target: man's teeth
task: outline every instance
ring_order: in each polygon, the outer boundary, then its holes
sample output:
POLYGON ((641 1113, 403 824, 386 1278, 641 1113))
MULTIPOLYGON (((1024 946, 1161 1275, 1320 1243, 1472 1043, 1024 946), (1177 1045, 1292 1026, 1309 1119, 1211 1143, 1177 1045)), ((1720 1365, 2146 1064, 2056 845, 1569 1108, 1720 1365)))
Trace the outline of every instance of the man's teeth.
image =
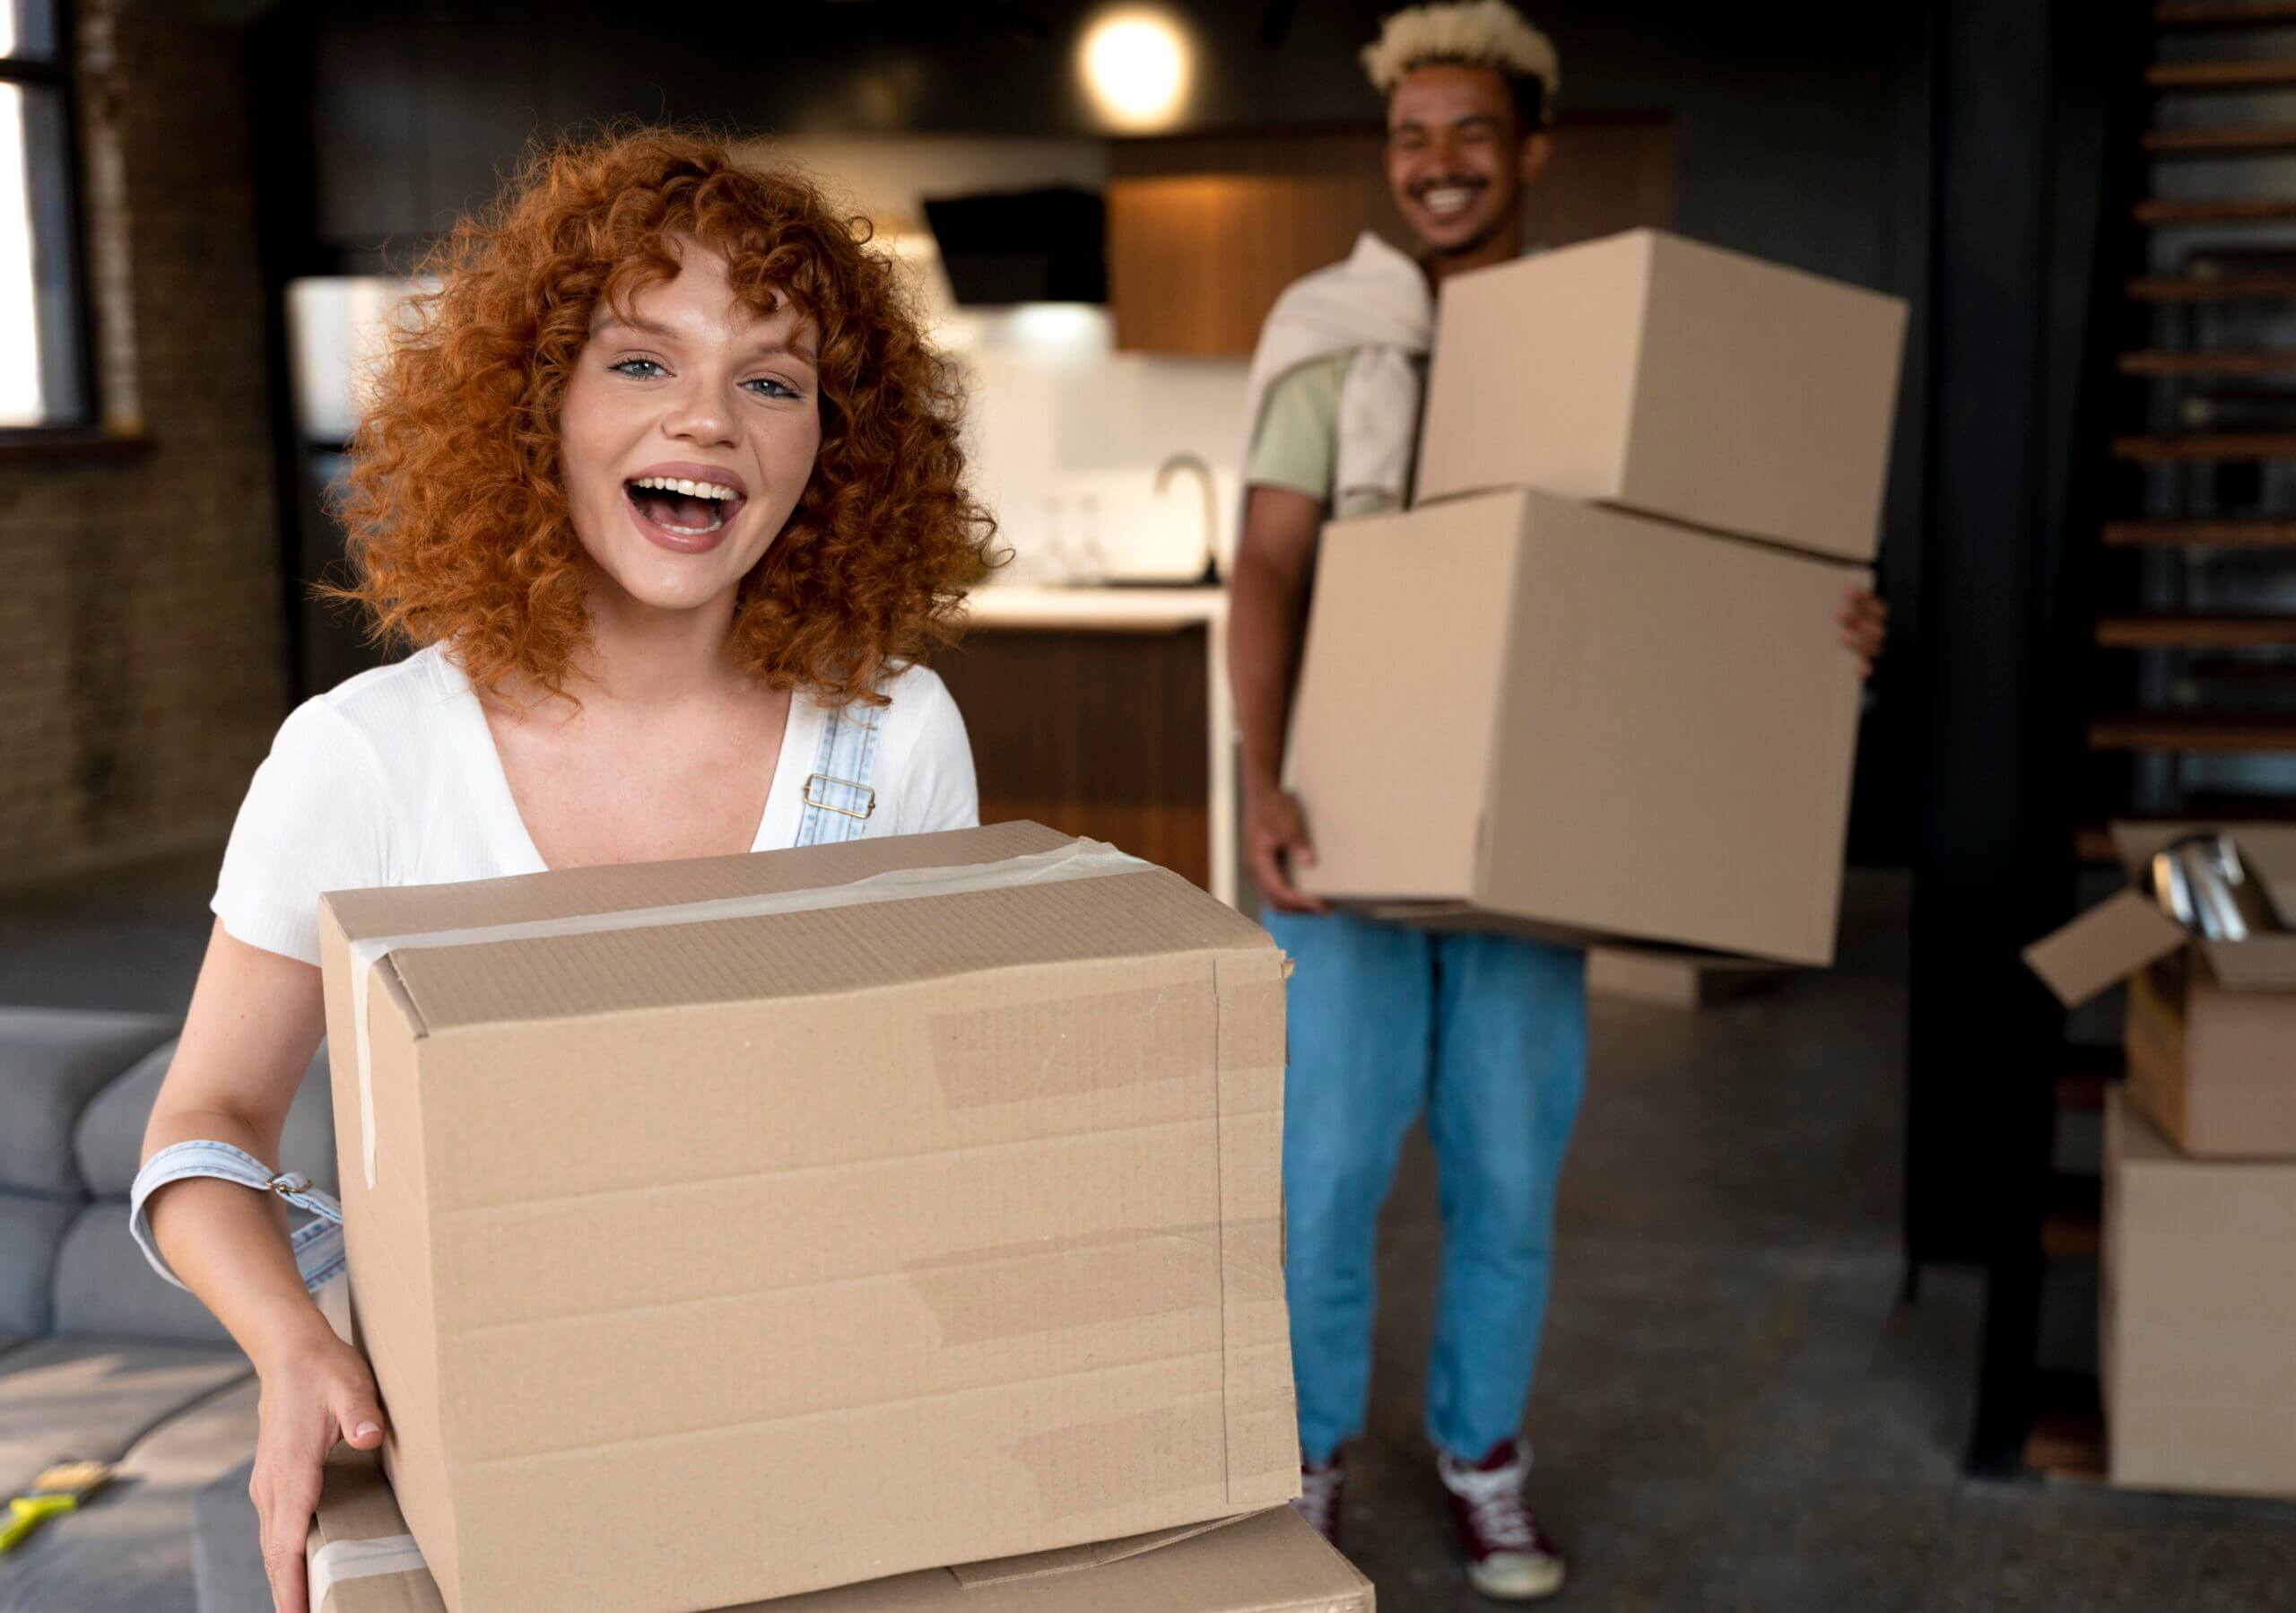
POLYGON ((633 486, 721 501, 728 501, 740 496, 735 489, 726 485, 707 482, 660 476, 637 478, 631 483, 633 486))
POLYGON ((1464 210, 1473 200, 1474 191, 1465 188, 1446 188, 1425 191, 1422 196, 1422 203, 1431 213, 1448 214, 1464 210))

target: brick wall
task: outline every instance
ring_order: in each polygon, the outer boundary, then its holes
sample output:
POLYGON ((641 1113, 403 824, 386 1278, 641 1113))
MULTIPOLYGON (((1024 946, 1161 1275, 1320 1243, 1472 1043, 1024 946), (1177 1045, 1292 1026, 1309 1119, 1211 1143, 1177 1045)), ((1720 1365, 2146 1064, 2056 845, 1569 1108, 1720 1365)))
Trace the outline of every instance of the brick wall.
POLYGON ((283 713, 285 698, 263 292, 257 265, 239 38, 233 31, 83 4, 83 117, 91 260, 109 411, 115 427, 139 425, 146 445, 133 455, 0 457, 0 885, 204 842, 217 846, 283 713))

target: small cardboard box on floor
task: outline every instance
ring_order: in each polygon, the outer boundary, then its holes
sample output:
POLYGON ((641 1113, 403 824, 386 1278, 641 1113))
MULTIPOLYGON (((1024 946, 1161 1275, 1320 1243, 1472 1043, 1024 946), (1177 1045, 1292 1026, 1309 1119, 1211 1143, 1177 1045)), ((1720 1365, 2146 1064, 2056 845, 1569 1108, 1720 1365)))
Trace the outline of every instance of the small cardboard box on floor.
POLYGON ((2100 1356, 2112 1483, 2135 1487, 2296 1497, 2296 1160, 2201 1160, 2179 1154, 2121 1093, 2108 1097, 2100 1356))
MULTIPOLYGON (((2129 987, 2126 1037, 2128 1098, 2174 1145, 2196 1156, 2296 1156, 2296 935, 2259 935, 2237 943, 2196 938, 2162 913, 2153 900, 2135 886, 2155 851, 2200 824, 2120 824, 2111 833, 2133 885, 2027 949, 2026 962, 2069 1008, 2126 980, 2129 987)), ((2215 824, 2235 838, 2253 871, 2270 886, 2283 911, 2296 911, 2296 826, 2269 824, 2215 824)))
MULTIPOLYGON (((1374 1613, 1372 1584, 1319 1538, 1288 1505, 1248 1517, 1060 1552, 922 1572, 750 1606, 749 1613, 1072 1613, 1082 1608, 1099 1613, 1374 1613)), ((313 1593, 311 1613, 444 1613, 445 1603, 373 1459, 340 1448, 330 1460, 306 1553, 313 1593)), ((522 1598, 501 1608, 548 1606, 522 1598)), ((611 1530, 611 1519, 592 1525, 611 1530)))
POLYGON ((1386 916, 1683 946, 1800 964, 1831 961, 1861 688, 1834 619, 1841 597, 1875 552, 1906 310, 1900 301, 1646 230, 1454 276, 1443 283, 1412 510, 1331 524, 1324 534, 1286 763, 1318 853, 1302 884, 1386 916))
POLYGON ((1265 932, 1173 874, 1026 824, 740 857, 331 894, 322 907, 323 949, 354 1319, 390 1413, 386 1466, 448 1608, 683 1613, 966 1561, 1060 1548, 1266 1508, 1296 1493, 1296 1439, 1281 1267, 1280 1151, 1285 963, 1265 932))

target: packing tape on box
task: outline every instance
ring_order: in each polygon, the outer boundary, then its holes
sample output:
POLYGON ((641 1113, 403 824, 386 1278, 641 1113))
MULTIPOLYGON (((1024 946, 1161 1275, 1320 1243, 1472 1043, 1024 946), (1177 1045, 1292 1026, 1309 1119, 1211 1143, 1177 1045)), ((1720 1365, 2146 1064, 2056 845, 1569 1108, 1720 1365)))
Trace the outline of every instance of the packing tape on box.
POLYGON ((891 870, 840 885, 736 897, 704 899, 681 904, 352 940, 348 948, 365 1184, 372 1190, 377 1181, 377 1144, 368 1015, 371 978, 383 959, 396 952, 421 948, 473 946, 759 917, 891 901, 919 899, 1152 870, 1156 866, 1099 841, 1080 839, 1062 847, 987 863, 891 870))
POLYGON ((309 1565, 309 1606, 313 1613, 325 1613, 325 1601, 333 1585, 343 1581, 420 1571, 426 1566, 422 1552, 411 1533, 358 1540, 339 1540, 327 1543, 312 1554, 309 1565))

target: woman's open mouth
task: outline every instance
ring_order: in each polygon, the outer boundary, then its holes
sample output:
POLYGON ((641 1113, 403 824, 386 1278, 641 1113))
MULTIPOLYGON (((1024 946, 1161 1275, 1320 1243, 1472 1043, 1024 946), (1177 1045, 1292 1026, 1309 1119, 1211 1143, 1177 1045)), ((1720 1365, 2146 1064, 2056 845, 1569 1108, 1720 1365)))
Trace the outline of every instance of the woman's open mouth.
POLYGON ((681 552, 696 553, 714 548, 745 501, 742 493, 727 484, 709 481, 651 475, 625 482, 625 495, 642 533, 657 545, 681 552))

